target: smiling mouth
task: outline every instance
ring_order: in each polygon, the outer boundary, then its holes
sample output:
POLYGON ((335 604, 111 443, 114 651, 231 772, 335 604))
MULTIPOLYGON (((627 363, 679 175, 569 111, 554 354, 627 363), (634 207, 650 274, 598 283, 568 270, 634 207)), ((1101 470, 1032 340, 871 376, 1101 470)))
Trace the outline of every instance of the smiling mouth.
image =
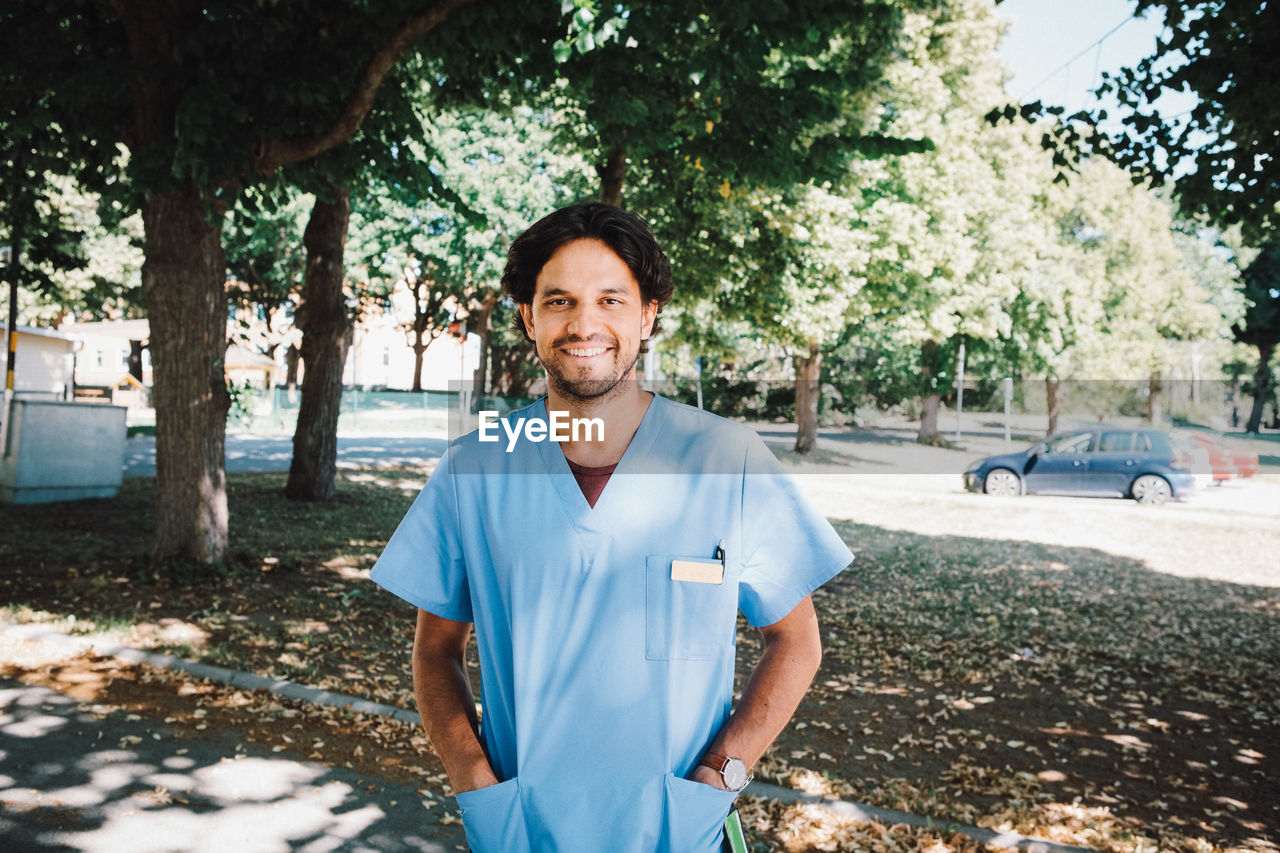
POLYGON ((609 347, 598 346, 594 347, 567 347, 562 350, 566 353, 571 356, 583 358, 588 358, 600 355, 608 351, 609 347))

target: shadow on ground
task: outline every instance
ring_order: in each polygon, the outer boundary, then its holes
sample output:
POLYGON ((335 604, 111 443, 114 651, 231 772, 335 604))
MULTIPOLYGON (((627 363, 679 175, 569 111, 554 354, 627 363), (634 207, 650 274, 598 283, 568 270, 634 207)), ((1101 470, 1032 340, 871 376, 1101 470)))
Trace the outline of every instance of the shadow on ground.
POLYGON ((0 678, 0 832, 6 850, 161 851, 300 850, 452 851, 465 842, 460 827, 439 824, 443 803, 427 810, 418 791, 340 769, 289 759, 224 738, 210 742, 173 739, 173 733, 130 714, 95 714, 92 706, 46 689, 0 678))

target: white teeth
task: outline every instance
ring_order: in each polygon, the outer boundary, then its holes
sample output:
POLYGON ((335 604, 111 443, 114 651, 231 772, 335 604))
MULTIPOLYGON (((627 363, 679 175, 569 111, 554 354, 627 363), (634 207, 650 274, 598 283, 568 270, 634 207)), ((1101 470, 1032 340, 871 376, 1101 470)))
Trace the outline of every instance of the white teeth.
POLYGON ((589 357, 598 355, 604 353, 608 347, 596 347, 598 348, 580 349, 576 349, 572 348, 566 349, 567 353, 573 356, 580 357, 589 357))

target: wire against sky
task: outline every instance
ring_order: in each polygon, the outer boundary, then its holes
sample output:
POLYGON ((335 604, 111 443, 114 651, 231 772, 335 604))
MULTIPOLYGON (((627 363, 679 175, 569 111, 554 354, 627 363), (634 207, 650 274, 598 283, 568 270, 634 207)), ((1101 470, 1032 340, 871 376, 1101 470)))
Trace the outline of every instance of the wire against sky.
MULTIPOLYGON (((1100 49, 1105 41, 1136 18, 1130 14, 1093 42, 1082 49, 1076 54, 1061 64, 1033 86, 1028 88, 1024 94, 1019 97, 1019 102, 1023 102, 1033 93, 1060 73, 1068 68, 1073 63, 1095 48, 1100 49)), ((1095 66, 1095 82, 1097 76, 1095 66)))

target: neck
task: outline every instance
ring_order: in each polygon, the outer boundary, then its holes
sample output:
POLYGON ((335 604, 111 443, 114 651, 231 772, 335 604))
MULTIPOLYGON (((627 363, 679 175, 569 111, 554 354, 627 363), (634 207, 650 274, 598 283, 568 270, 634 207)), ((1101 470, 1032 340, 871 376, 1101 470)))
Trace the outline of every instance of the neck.
POLYGON ((553 387, 548 389, 547 411, 566 411, 570 419, 600 419, 604 424, 603 441, 584 440, 564 442, 560 446, 566 457, 578 464, 594 468, 614 464, 621 459, 645 414, 654 395, 639 388, 633 372, 611 392, 598 398, 582 399, 563 395, 553 387))

